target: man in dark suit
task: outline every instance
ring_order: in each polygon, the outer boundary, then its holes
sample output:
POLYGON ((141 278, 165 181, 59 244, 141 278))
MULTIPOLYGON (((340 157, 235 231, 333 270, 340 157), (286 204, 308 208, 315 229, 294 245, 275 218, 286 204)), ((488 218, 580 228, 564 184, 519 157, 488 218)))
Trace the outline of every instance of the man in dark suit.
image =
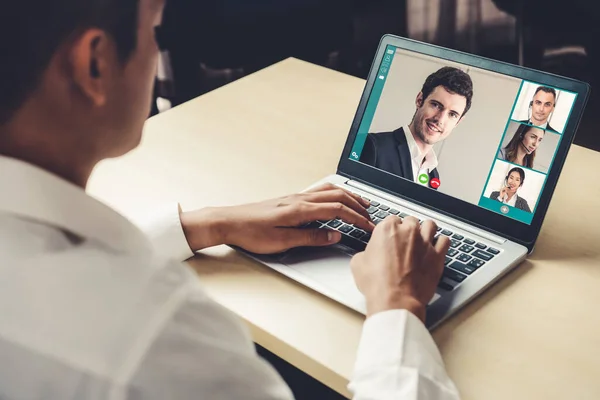
POLYGON ((433 146, 437 143, 446 139, 452 132, 470 108, 473 94, 473 86, 472 81, 468 74, 454 67, 444 67, 428 76, 416 98, 416 111, 409 125, 399 128, 392 132, 376 133, 369 133, 360 157, 360 161, 412 181, 435 189, 439 188, 439 173, 437 169, 438 162, 433 146))
POLYGON ((523 120, 519 122, 538 126, 546 130, 557 131, 549 125, 548 120, 552 112, 554 111, 556 102, 556 89, 549 87, 539 86, 536 91, 532 100, 529 105, 530 110, 529 113, 529 120, 523 120))

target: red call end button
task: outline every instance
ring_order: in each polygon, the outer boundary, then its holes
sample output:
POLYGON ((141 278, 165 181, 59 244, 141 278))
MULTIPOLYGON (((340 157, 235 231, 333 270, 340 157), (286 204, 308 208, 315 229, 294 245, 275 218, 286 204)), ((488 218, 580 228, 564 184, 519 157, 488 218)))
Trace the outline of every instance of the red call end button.
POLYGON ((438 189, 440 187, 441 183, 439 179, 437 178, 433 178, 432 180, 431 178, 430 184, 433 189, 438 189))

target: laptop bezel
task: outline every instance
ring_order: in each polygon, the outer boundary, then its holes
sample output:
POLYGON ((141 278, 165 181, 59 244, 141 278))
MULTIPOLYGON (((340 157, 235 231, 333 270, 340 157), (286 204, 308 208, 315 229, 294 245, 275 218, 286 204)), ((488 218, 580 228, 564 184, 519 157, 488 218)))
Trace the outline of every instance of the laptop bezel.
MULTIPOLYGON (((416 203, 514 241, 532 249, 538 236, 559 177, 582 116, 591 89, 587 83, 466 53, 391 35, 385 35, 381 40, 374 59, 338 165, 339 174, 416 203), (350 153, 379 69, 382 58, 388 45, 426 55, 522 79, 568 90, 578 94, 558 148, 544 188, 542 192, 532 221, 529 225, 451 196, 440 193, 389 173, 351 159, 350 153)), ((499 140, 504 132, 498 132, 499 140)))

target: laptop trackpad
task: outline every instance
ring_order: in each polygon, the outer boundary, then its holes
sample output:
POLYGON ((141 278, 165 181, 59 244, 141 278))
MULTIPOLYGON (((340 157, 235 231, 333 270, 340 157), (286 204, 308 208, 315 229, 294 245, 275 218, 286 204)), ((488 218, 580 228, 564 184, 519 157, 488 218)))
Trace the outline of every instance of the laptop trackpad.
POLYGON ((356 301, 360 301, 363 297, 356 287, 350 268, 350 264, 351 256, 335 247, 325 247, 323 248, 299 248, 288 251, 279 260, 279 262, 310 278, 319 284, 335 291, 345 296, 352 296, 351 300, 356 301))

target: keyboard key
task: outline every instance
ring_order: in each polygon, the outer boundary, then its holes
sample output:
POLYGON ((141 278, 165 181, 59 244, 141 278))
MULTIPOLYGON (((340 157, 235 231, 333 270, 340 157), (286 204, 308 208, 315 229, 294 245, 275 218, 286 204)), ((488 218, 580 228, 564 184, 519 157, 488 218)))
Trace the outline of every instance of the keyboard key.
POLYGON ((386 205, 381 204, 379 207, 380 210, 387 211, 391 208, 390 207, 386 205))
POLYGON ((455 248, 461 245, 461 242, 458 241, 454 239, 449 240, 451 241, 450 246, 453 248, 455 248))
POLYGON ((464 236, 463 236, 459 234, 455 234, 451 237, 453 238, 460 241, 464 239, 464 236))
POLYGON ((491 248, 491 247, 487 249, 488 252, 493 254, 496 255, 500 253, 500 251, 494 248, 491 248))
POLYGON ((351 232, 354 228, 352 226, 348 225, 345 224, 339 228, 339 232, 340 231, 347 234, 351 232))
POLYGON ((466 263, 473 257, 467 254, 461 253, 456 259, 461 262, 466 263))
POLYGON ((342 222, 338 220, 333 220, 328 223, 327 222, 327 226, 334 228, 334 229, 337 228, 342 225, 342 222))
POLYGON ((390 214, 384 211, 380 211, 375 214, 375 217, 381 219, 385 219, 390 214))
POLYGON ((372 221, 374 225, 377 225, 383 221, 383 220, 378 218, 374 218, 372 221))
POLYGON ((467 276, 452 269, 448 268, 444 268, 443 276, 457 282, 460 282, 465 281, 463 280, 467 278, 467 276))
POLYGON ((391 208, 388 212, 393 215, 397 215, 401 212, 397 210, 392 208, 392 210, 391 208))
POLYGON ((372 200, 374 201, 370 201, 371 206, 377 207, 380 206, 380 203, 376 201, 372 200))
POLYGON ((456 261, 449 265, 449 267, 466 274, 469 275, 474 272, 477 269, 473 267, 457 261, 456 261))
POLYGON ((370 199, 364 196, 362 196, 363 199, 370 202, 370 199))
POLYGON ((466 240, 465 238, 463 242, 469 245, 474 245, 476 242, 474 240, 470 239, 467 238, 466 240))
POLYGON ((409 216, 409 214, 403 213, 402 212, 399 216, 399 217, 404 219, 405 218, 409 216))
POLYGON ((464 244, 458 249, 461 251, 465 253, 469 253, 474 250, 474 247, 466 244, 464 244))
POLYGON ((352 237, 348 235, 342 235, 341 241, 337 243, 339 244, 350 248, 357 251, 364 251, 366 246, 366 243, 362 241, 362 237, 360 240, 352 237))
POLYGON ((468 263, 468 265, 473 267, 475 268, 479 268, 485 264, 485 262, 479 259, 475 258, 468 263))
POLYGON ((460 252, 458 252, 458 251, 452 248, 449 248, 448 252, 447 253, 448 256, 453 257, 460 252))
POLYGON ((441 227, 437 227, 437 230, 435 231, 439 232, 443 229, 441 227))
POLYGON ((447 291, 451 291, 453 290, 455 286, 451 284, 447 281, 442 279, 438 284, 438 287, 447 291))
POLYGON ((443 231, 442 229, 442 234, 447 235, 445 236, 450 236, 454 233, 452 231, 445 229, 443 231))
POLYGON ((445 262, 444 265, 448 265, 451 261, 452 263, 452 259, 446 256, 445 258, 445 262))
POLYGON ((373 214, 377 212, 379 210, 375 207, 371 206, 368 209, 367 207, 367 211, 369 214, 373 214))
POLYGON ((478 243, 474 246, 477 247, 479 249, 486 249, 487 246, 485 244, 481 243, 478 243))
POLYGON ((485 261, 490 261, 493 257, 493 255, 491 254, 480 250, 476 250, 472 255, 479 258, 484 260, 485 261))
POLYGON ((370 240, 371 236, 371 233, 366 233, 359 239, 362 241, 366 243, 370 240))
POLYGON ((363 235, 364 237, 365 232, 362 231, 358 229, 354 229, 350 234, 350 236, 355 237, 353 238, 360 239, 363 235))

